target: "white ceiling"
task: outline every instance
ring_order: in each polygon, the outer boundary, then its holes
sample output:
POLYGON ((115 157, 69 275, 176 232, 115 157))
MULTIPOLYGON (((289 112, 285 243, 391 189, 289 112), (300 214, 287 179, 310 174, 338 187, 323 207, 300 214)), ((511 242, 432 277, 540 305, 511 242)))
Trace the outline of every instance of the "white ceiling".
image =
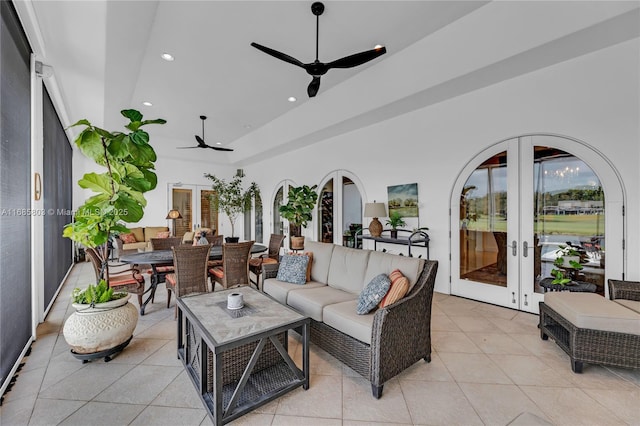
MULTIPOLYGON (((84 118, 114 131, 124 123, 117 112, 125 108, 137 108, 148 118, 166 118, 168 124, 149 128, 153 144, 160 156, 238 164, 253 162, 261 157, 314 142, 355 125, 367 125, 361 116, 367 102, 373 109, 368 121, 384 119, 408 107, 401 102, 423 105, 433 102, 426 98, 442 96, 428 91, 458 75, 439 76, 461 60, 477 61, 460 75, 477 73, 472 85, 480 86, 513 76, 498 67, 488 75, 489 58, 495 54, 494 65, 512 58, 508 68, 522 74, 541 65, 531 64, 520 69, 513 65, 531 62, 532 57, 545 58, 550 54, 556 63, 575 54, 575 45, 567 46, 567 34, 637 7, 639 3, 607 2, 559 2, 569 6, 530 17, 532 26, 544 24, 546 29, 533 36, 509 38, 514 34, 493 34, 493 42, 481 44, 483 32, 493 32, 492 20, 507 28, 518 13, 529 19, 528 7, 540 8, 545 2, 515 2, 453 1, 325 1, 326 10, 320 18, 319 60, 326 62, 384 44, 388 53, 358 68, 330 70, 323 78, 317 98, 307 99, 306 88, 312 78, 302 69, 276 59, 250 46, 255 41, 308 63, 315 57, 315 19, 310 10, 312 1, 16 1, 16 6, 38 57, 53 68, 68 123, 84 118), (453 32, 456 24, 463 21, 478 27, 478 35, 466 31, 459 45, 470 50, 463 53, 453 44, 441 54, 435 40, 453 32), (208 116, 204 136, 209 145, 219 142, 237 151, 230 154, 207 150, 178 150, 174 147, 196 145, 194 135, 201 132, 200 114, 208 116), (398 68, 404 64, 420 79, 420 70, 414 67, 425 64, 424 77, 435 81, 403 93, 398 68), (307 132, 285 134, 281 118, 288 117, 288 123, 312 120, 307 132), (349 110, 348 102, 354 102, 352 123, 334 127, 348 116, 332 119, 332 110, 349 110), (429 62, 429 55, 402 55, 420 42, 429 48, 437 62, 429 62), (584 13, 585 20, 579 21, 571 8, 595 9, 584 13), (165 51, 175 56, 175 62, 166 62, 159 57, 165 51), (153 107, 143 107, 142 101, 152 101, 153 107), (299 100, 292 104, 286 99, 293 95, 299 100), (398 87, 390 96, 385 89, 398 87), (567 23, 555 21, 566 17, 567 23), (551 12, 557 19, 548 19, 551 12)), ((465 87, 465 81, 459 81, 455 89, 442 87, 452 93, 465 87)))

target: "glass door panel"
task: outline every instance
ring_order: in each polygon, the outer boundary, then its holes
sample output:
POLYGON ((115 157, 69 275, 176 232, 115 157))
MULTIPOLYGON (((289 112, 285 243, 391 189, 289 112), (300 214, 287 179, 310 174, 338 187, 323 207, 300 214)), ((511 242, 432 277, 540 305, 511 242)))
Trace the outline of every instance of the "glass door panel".
POLYGON ((193 226, 193 192, 191 189, 181 188, 172 188, 172 209, 178 210, 181 214, 183 218, 175 220, 175 228, 174 235, 177 237, 181 237, 187 232, 191 231, 193 226))
POLYGON ((187 232, 195 230, 197 228, 210 228, 217 233, 218 227, 218 213, 213 207, 212 198, 216 193, 210 187, 198 185, 189 185, 181 184, 177 186, 170 185, 170 208, 177 209, 181 214, 183 218, 175 220, 175 235, 180 238, 187 232))
POLYGON ((320 241, 330 243, 334 243, 334 179, 331 179, 326 182, 319 194, 318 212, 320 219, 318 222, 318 234, 320 237, 320 241))
POLYGON ((272 227, 273 233, 278 234, 284 234, 284 219, 280 216, 279 207, 284 204, 284 185, 280 186, 276 192, 272 206, 272 216, 273 222, 272 227))
POLYGON ((217 230, 218 222, 218 214, 217 210, 213 207, 213 197, 217 194, 212 190, 200 190, 200 227, 205 228, 210 228, 213 230, 217 230))

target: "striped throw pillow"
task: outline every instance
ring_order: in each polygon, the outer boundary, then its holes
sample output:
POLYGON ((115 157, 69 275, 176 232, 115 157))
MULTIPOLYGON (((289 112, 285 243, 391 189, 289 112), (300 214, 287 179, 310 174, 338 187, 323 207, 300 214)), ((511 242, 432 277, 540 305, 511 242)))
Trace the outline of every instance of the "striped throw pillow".
POLYGON ((399 300, 407 294, 409 287, 409 280, 403 275, 399 269, 395 269, 389 276, 391 283, 389 290, 383 299, 380 301, 379 306, 381 308, 392 304, 399 300))

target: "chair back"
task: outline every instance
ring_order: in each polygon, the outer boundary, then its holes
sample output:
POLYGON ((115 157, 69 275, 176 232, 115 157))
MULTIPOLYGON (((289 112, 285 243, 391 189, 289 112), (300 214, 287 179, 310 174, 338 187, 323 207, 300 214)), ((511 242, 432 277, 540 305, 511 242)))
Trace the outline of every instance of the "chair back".
POLYGON ((224 277, 221 283, 224 289, 234 286, 245 285, 249 285, 249 261, 251 249, 255 241, 247 241, 249 242, 231 243, 227 243, 223 244, 223 265, 224 277))
POLYGON ((170 250, 172 247, 180 245, 182 240, 180 237, 170 237, 168 238, 152 238, 150 239, 153 250, 170 250))
POLYGON ((98 254, 94 248, 87 248, 86 251, 87 255, 88 255, 95 272, 96 278, 96 283, 100 281, 104 276, 106 271, 103 268, 102 261, 99 257, 98 254))
POLYGON ((208 239, 209 242, 211 246, 222 246, 224 242, 224 235, 216 235, 209 238, 208 239))
POLYGON ((282 246, 285 235, 279 234, 271 234, 269 244, 268 257, 273 259, 277 261, 279 260, 280 249, 282 246))
POLYGON ((175 245, 172 247, 174 262, 174 267, 176 279, 176 296, 179 297, 194 293, 204 293, 208 291, 208 287, 207 282, 208 278, 207 271, 207 262, 209 257, 210 245, 189 246, 191 245, 175 245))

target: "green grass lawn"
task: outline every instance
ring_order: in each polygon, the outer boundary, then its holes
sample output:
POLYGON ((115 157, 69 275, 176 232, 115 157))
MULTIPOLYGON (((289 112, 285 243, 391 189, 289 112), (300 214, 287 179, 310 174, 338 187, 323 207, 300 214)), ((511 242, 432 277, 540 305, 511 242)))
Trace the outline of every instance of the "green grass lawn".
MULTIPOLYGON (((559 234, 564 235, 589 236, 600 235, 604 235, 604 223, 605 219, 604 215, 540 215, 537 223, 534 232, 541 235, 559 234)), ((485 231, 501 231, 506 232, 507 227, 507 223, 505 219, 501 217, 494 217, 491 225, 488 216, 481 216, 475 221, 471 221, 468 225, 468 230, 485 231)))

